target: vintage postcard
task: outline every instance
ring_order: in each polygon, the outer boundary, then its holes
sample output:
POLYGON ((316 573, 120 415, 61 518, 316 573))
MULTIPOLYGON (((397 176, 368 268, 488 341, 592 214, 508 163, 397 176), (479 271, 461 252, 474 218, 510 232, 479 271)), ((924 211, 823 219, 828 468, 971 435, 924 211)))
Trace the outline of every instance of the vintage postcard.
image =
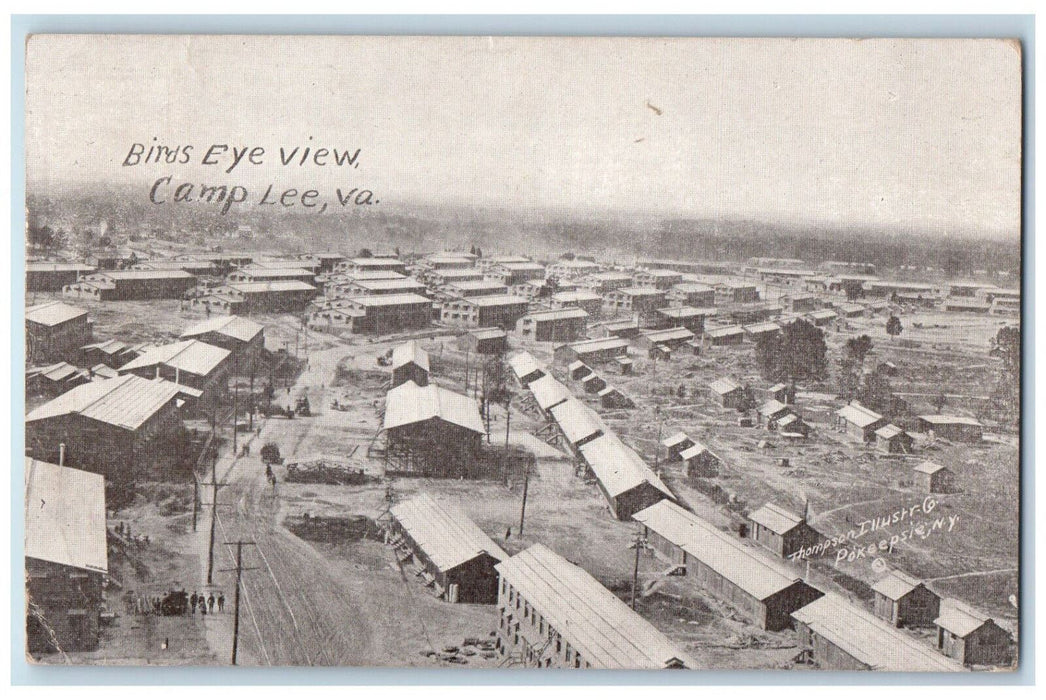
POLYGON ((28 658, 37 664, 311 666, 513 669, 855 670, 932 672, 1011 671, 1019 665, 1022 46, 1008 40, 736 39, 128 35, 32 35, 26 45, 25 641, 28 658))

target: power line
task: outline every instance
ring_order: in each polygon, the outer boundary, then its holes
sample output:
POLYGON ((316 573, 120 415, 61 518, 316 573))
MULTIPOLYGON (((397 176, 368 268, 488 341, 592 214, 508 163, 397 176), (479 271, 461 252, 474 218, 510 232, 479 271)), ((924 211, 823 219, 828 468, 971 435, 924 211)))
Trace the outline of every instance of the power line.
POLYGON ((225 542, 226 545, 236 544, 236 565, 235 569, 222 569, 223 572, 236 571, 236 580, 234 594, 234 620, 233 637, 231 657, 231 664, 236 665, 237 661, 239 626, 240 600, 240 595, 242 576, 243 571, 256 569, 259 567, 243 567, 242 562, 242 549, 244 545, 252 545, 256 546, 255 542, 239 540, 235 542, 225 542))

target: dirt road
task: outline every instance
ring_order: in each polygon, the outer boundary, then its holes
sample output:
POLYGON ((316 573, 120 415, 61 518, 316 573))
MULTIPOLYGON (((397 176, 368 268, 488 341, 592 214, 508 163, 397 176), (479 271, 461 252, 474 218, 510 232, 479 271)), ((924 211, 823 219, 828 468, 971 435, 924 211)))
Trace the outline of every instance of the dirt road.
MULTIPOLYGON (((220 545, 215 561, 215 570, 232 568, 235 561, 235 546, 223 544, 240 539, 254 543, 244 547, 243 564, 252 569, 243 573, 240 631, 240 662, 264 665, 372 665, 381 662, 380 630, 374 630, 351 591, 333 574, 328 562, 310 545, 294 536, 280 524, 280 501, 265 477, 265 469, 258 455, 262 444, 270 440, 276 442, 285 456, 307 448, 309 433, 317 420, 338 420, 338 414, 332 412, 309 419, 269 419, 251 442, 251 456, 219 462, 219 479, 227 484, 220 489, 216 539, 220 545)), ((309 366, 289 393, 292 397, 307 388, 312 406, 326 406, 325 387, 329 387, 339 360, 354 351, 372 357, 378 346, 355 347, 340 345, 311 354, 309 366)), ((226 571, 215 574, 215 582, 229 592, 230 603, 234 573, 226 571)), ((202 539, 206 548, 207 531, 201 527, 202 539)))

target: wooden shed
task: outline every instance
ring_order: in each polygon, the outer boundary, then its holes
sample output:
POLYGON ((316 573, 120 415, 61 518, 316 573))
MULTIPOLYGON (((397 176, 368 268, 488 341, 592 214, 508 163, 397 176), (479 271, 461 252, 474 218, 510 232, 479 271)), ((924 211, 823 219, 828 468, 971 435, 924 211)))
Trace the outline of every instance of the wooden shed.
POLYGON ((769 503, 749 514, 750 536, 753 540, 777 556, 783 558, 787 558, 804 547, 809 546, 820 540, 821 536, 807 524, 805 517, 800 516, 772 503, 769 503))
POLYGON ((675 461, 680 459, 680 453, 684 450, 694 445, 694 441, 689 438, 684 432, 678 432, 662 440, 662 444, 668 451, 667 461, 675 461))
POLYGON ((874 603, 874 611, 876 615, 897 627, 919 627, 932 626, 940 611, 940 597, 928 588, 925 583, 899 570, 894 570, 881 580, 874 584, 872 588, 875 594, 874 603))
POLYGON ((685 472, 688 477, 712 477, 718 475, 719 459, 709 451, 705 445, 695 441, 691 446, 681 451, 680 457, 684 464, 685 472))
POLYGON ((429 356, 417 340, 411 340, 394 348, 392 352, 391 379, 391 387, 396 387, 408 381, 412 381, 420 387, 427 386, 429 378, 429 356))
POLYGON ((912 454, 914 439, 905 431, 892 423, 888 423, 875 431, 875 442, 878 449, 889 454, 912 454))
POLYGON ((922 490, 928 493, 946 493, 954 488, 954 473, 942 465, 929 461, 925 461, 913 467, 913 474, 915 482, 922 490))
POLYGON ((1010 665, 1013 659, 1012 636, 991 618, 954 599, 946 599, 941 602, 940 615, 934 622, 937 627, 937 647, 941 652, 965 665, 1010 665))
POLYGON ((742 387, 729 378, 721 378, 712 382, 709 386, 711 395, 714 401, 723 408, 739 408, 742 402, 744 393, 742 387))

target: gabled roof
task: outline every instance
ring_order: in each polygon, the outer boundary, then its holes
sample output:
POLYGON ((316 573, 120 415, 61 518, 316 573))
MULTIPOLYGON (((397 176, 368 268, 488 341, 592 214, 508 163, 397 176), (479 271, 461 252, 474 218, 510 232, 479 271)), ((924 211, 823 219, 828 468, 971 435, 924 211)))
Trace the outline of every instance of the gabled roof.
POLYGON ((765 416, 773 416, 790 410, 787 405, 775 399, 770 399, 763 403, 758 409, 759 414, 765 416))
POLYGON ((734 536, 719 529, 710 523, 673 502, 661 501, 634 514, 633 518, 703 563, 756 599, 762 601, 788 588, 801 579, 782 563, 774 561, 771 556, 752 546, 747 546, 734 536))
POLYGON ((603 486, 609 497, 614 498, 646 482, 653 486, 670 498, 676 498, 665 484, 641 458, 612 432, 605 432, 603 435, 583 445, 579 449, 593 473, 603 486))
POLYGON ((390 514, 404 529, 410 537, 439 570, 445 572, 485 554, 501 562, 509 556, 488 536, 456 505, 446 502, 438 502, 426 493, 422 493, 409 500, 393 505, 390 509, 390 514))
POLYGON ((351 305, 356 305, 368 307, 398 306, 420 304, 431 304, 433 300, 415 293, 405 293, 401 294, 387 294, 352 296, 345 301, 351 305))
POLYGON ((800 516, 772 503, 768 503, 748 515, 748 519, 768 529, 777 534, 784 534, 794 529, 804 522, 800 516))
POLYGON ((96 266, 78 263, 42 262, 28 262, 26 265, 26 272, 92 272, 96 270, 96 266))
POLYGON ((971 417, 950 415, 919 415, 920 419, 935 425, 960 425, 981 426, 982 424, 977 420, 971 417))
POLYGON ((571 349, 580 354, 604 350, 621 349, 624 354, 630 343, 626 339, 615 337, 608 337, 606 338, 594 339, 576 342, 568 344, 571 349))
POLYGON ((165 279, 195 279, 195 276, 183 270, 100 270, 92 274, 92 276, 112 280, 134 280, 165 279))
POLYGON ((217 316, 191 326, 181 334, 181 338, 190 338, 213 332, 244 342, 248 342, 252 340, 265 330, 263 326, 249 319, 239 316, 217 316))
POLYGON ((62 381, 80 373, 84 371, 64 361, 50 365, 30 368, 26 370, 26 377, 42 376, 52 381, 62 381))
POLYGON ((86 345, 81 348, 81 350, 87 350, 96 349, 101 351, 106 354, 115 354, 127 350, 128 346, 124 343, 114 339, 103 341, 86 345))
POLYGON ((894 601, 898 600, 917 588, 923 582, 911 576, 900 570, 895 569, 882 579, 875 583, 872 587, 873 591, 877 592, 894 601))
POLYGON ((68 468, 25 457, 25 556, 61 565, 108 573, 106 519, 106 505, 104 489, 104 479, 101 475, 77 469, 68 468))
POLYGON ((412 381, 408 381, 390 390, 387 394, 384 426, 386 430, 437 418, 480 434, 486 433, 476 402, 470 398, 433 384, 421 388, 412 381))
POLYGON ((503 579, 507 580, 593 668, 634 670, 661 669, 680 666, 694 668, 696 664, 684 651, 581 568, 568 562, 541 544, 536 544, 495 566, 503 579))
POLYGON ((157 365, 161 365, 200 376, 207 376, 221 365, 231 354, 229 350, 211 345, 198 340, 190 339, 147 349, 143 354, 120 367, 121 373, 136 369, 157 365))
POLYGON ((727 327, 711 328, 704 330, 704 335, 711 337, 723 337, 741 334, 744 334, 744 329, 740 326, 725 326, 727 327))
POLYGON ((810 318, 819 320, 836 318, 838 315, 835 311, 828 309, 819 310, 810 312, 806 315, 810 318))
POLYGON ((410 340, 394 348, 392 354, 392 369, 395 370, 411 362, 427 372, 429 371, 429 354, 420 344, 417 340, 410 340))
POLYGON ((676 327, 663 330, 643 332, 643 334, 650 342, 655 344, 662 343, 666 341, 683 341, 695 338, 694 333, 687 329, 682 327, 676 327))
POLYGON ((685 461, 706 453, 712 454, 705 445, 695 440, 693 445, 685 449, 680 452, 680 458, 685 461))
POLYGON ((492 295, 478 296, 460 298, 460 301, 468 305, 480 307, 492 307, 503 306, 528 305, 529 301, 523 297, 506 294, 496 294, 492 295))
POLYGON ((724 395, 740 389, 742 388, 731 378, 719 378, 710 383, 709 388, 717 394, 724 395))
POLYGON ((929 672, 957 672, 966 670, 961 664, 941 654, 929 645, 897 629, 834 593, 827 594, 792 613, 792 617, 835 646, 873 670, 904 672, 922 671, 929 672))
POLYGON ((545 374, 530 383, 528 387, 541 410, 547 411, 567 400, 572 398, 571 392, 550 374, 545 374))
POLYGON ((580 318, 588 318, 589 314, 585 310, 578 307, 565 307, 565 308, 546 310, 534 311, 527 314, 521 318, 536 321, 553 321, 580 318))
POLYGON ((46 326, 55 326, 85 316, 89 311, 58 301, 51 301, 30 307, 26 310, 25 317, 27 321, 46 326))
POLYGON ((667 291, 650 287, 626 287, 614 290, 610 294, 623 294, 629 296, 648 296, 665 295, 667 291))
POLYGON ((508 359, 508 364, 516 376, 520 380, 534 373, 538 373, 542 375, 547 374, 547 369, 536 360, 529 352, 521 351, 508 359))
POLYGON ((904 430, 897 426, 891 423, 889 423, 875 431, 876 436, 881 439, 888 440, 898 436, 906 434, 904 430))
POLYGON ((139 427, 178 395, 179 390, 176 384, 162 380, 151 380, 129 374, 114 378, 95 381, 78 386, 30 412, 25 419, 27 423, 68 414, 76 414, 123 428, 133 430, 139 427))
POLYGON ((864 428, 884 419, 884 417, 857 403, 851 403, 836 411, 836 415, 845 420, 859 427, 864 428))
POLYGON ((607 427, 597 413, 576 398, 571 398, 551 408, 553 418, 571 444, 576 445, 581 441, 607 431, 607 427))
POLYGON ((716 315, 718 311, 714 308, 703 308, 687 306, 681 306, 679 307, 670 307, 657 309, 657 313, 669 318, 677 319, 686 318, 694 318, 699 317, 703 318, 716 315))
POLYGON ((933 623, 959 637, 965 637, 989 622, 994 622, 991 618, 975 610, 955 599, 947 598, 941 601, 939 617, 933 623))
POLYGON ((245 293, 281 292, 298 291, 316 291, 315 287, 299 280, 274 280, 270 281, 246 282, 230 282, 224 286, 238 292, 245 293))
POLYGON ((556 301, 567 303, 574 303, 586 301, 601 301, 602 297, 594 292, 580 291, 564 291, 553 294, 551 298, 556 301))
POLYGON ((776 332, 781 330, 781 328, 777 323, 771 322, 759 323, 742 326, 744 331, 752 334, 776 332))
POLYGON ((948 470, 945 466, 939 464, 931 461, 924 461, 912 469, 915 471, 927 474, 933 474, 943 470, 948 470))
POLYGON ((662 441, 662 445, 670 448, 677 445, 689 442, 693 442, 686 433, 680 431, 666 438, 662 441))
POLYGON ((477 328, 466 331, 465 335, 470 336, 479 340, 486 340, 506 337, 508 333, 504 330, 499 328, 477 328))

